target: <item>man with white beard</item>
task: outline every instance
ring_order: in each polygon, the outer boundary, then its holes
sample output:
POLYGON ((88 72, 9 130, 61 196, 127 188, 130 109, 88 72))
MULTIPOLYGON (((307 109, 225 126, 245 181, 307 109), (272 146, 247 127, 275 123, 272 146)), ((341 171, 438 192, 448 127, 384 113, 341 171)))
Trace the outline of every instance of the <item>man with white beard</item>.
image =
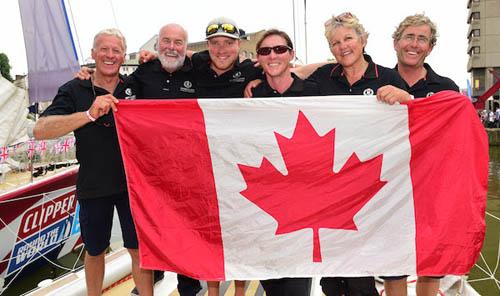
MULTIPOLYGON (((191 60, 186 55, 188 40, 188 35, 185 29, 180 25, 171 23, 162 27, 159 32, 157 43, 158 58, 140 65, 126 80, 127 86, 132 88, 137 98, 142 99, 164 99, 197 98, 196 85, 193 75, 191 60)), ((178 274, 178 291, 181 296, 194 296, 201 288, 200 281, 178 274)), ((160 271, 154 271, 155 283, 159 275, 164 273, 160 271)), ((134 289, 131 294, 136 296, 136 289, 134 289)))
POLYGON ((186 59, 186 54, 188 39, 188 35, 186 31, 181 25, 171 23, 164 26, 160 29, 157 42, 158 58, 141 65, 128 77, 126 82, 135 92, 136 98, 146 99, 148 98, 155 99, 197 98, 196 85, 193 75, 192 66, 190 59, 186 59))

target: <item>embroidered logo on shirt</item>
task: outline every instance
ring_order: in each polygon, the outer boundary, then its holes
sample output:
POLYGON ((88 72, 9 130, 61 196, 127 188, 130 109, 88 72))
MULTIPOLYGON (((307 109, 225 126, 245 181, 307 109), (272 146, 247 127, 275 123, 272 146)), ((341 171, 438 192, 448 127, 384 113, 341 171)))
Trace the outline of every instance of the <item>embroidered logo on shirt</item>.
POLYGON ((367 96, 369 95, 373 95, 374 93, 373 89, 369 88, 368 88, 364 90, 363 93, 363 94, 367 96))
POLYGON ((234 78, 230 80, 230 82, 241 83, 241 82, 245 82, 245 77, 243 77, 241 72, 239 71, 238 71, 234 73, 232 77, 234 78))
POLYGON ((135 100, 136 98, 136 97, 133 93, 131 88, 126 88, 124 92, 125 92, 126 96, 125 97, 126 100, 135 100))
POLYGON ((183 86, 185 87, 181 87, 180 90, 181 91, 189 93, 195 93, 195 89, 192 89, 192 82, 191 82, 187 80, 185 82, 184 80, 183 86))

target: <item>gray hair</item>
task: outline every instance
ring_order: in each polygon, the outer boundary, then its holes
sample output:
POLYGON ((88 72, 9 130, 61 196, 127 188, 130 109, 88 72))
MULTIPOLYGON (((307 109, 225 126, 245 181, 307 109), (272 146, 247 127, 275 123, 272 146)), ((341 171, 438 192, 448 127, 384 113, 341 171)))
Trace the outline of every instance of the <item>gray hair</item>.
POLYGON ((113 36, 119 38, 122 42, 122 48, 125 54, 126 52, 127 47, 126 42, 126 40, 124 36, 121 32, 121 31, 115 28, 109 28, 100 31, 95 35, 93 43, 93 49, 96 49, 97 41, 99 37, 104 35, 109 36, 113 36))
POLYGON ((369 33, 368 33, 355 15, 349 12, 345 12, 336 16, 333 16, 324 23, 325 29, 325 36, 329 42, 329 39, 331 34, 336 28, 340 27, 344 27, 353 29, 359 37, 360 37, 365 41, 367 40, 369 33))
POLYGON ((414 15, 408 16, 400 23, 396 29, 396 31, 392 34, 392 38, 396 41, 400 40, 405 29, 411 26, 415 26, 428 25, 431 31, 431 35, 429 39, 431 47, 436 44, 438 35, 436 25, 428 17, 423 14, 416 14, 414 15))
POLYGON ((182 30, 185 36, 185 43, 187 47, 188 41, 188 34, 187 30, 183 29, 185 28, 180 25, 175 23, 169 23, 160 28, 157 38, 157 41, 156 41, 158 44, 158 39, 160 38, 162 31, 170 27, 174 27, 179 29, 182 30))

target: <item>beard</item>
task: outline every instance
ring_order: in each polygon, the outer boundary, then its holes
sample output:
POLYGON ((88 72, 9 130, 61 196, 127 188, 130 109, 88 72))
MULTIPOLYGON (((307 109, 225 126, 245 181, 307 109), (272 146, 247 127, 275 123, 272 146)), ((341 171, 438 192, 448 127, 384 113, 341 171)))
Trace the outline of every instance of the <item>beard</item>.
POLYGON ((159 52, 159 57, 158 57, 161 63, 163 68, 170 73, 175 71, 179 69, 183 66, 185 58, 185 55, 180 55, 178 51, 174 50, 166 50, 160 53, 159 52), (175 59, 174 60, 172 56, 166 56, 169 55, 176 55, 175 59))

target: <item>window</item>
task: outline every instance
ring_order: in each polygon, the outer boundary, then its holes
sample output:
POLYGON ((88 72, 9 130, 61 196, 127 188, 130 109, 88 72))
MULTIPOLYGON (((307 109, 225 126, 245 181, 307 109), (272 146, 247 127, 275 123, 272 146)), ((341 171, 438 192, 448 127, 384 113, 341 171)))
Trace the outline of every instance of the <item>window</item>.
POLYGON ((478 46, 475 46, 471 47, 469 54, 471 55, 475 55, 480 54, 480 47, 478 46))
POLYGON ((473 29, 472 32, 472 37, 479 37, 480 35, 480 29, 473 29))
POLYGON ((480 54, 480 47, 478 46, 474 46, 472 47, 471 47, 468 53, 470 56, 480 54))
POLYGON ((477 20, 481 19, 480 18, 480 12, 473 12, 471 15, 471 19, 472 21, 477 20))
POLYGON ((468 9, 470 9, 473 3, 474 4, 476 5, 479 4, 480 0, 469 0, 467 6, 468 9))

